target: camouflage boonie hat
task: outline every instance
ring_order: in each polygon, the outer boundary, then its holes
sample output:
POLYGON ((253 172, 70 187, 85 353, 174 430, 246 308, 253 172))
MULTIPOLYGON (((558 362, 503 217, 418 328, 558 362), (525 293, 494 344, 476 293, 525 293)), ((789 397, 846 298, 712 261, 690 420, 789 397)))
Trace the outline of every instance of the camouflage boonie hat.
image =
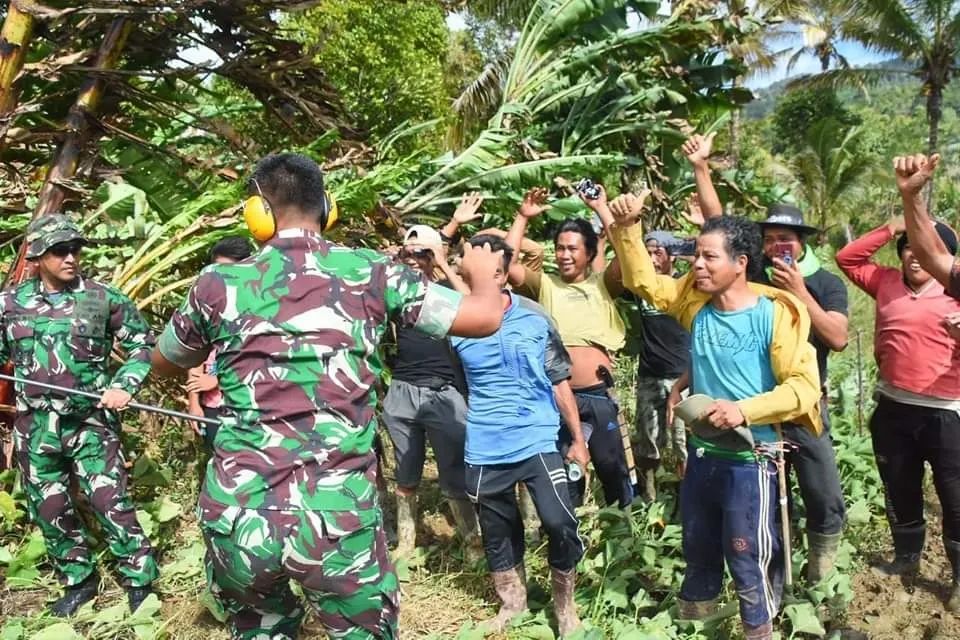
POLYGON ((61 214, 47 214, 31 222, 26 230, 26 239, 27 247, 26 258, 36 258, 42 256, 48 249, 57 244, 77 240, 87 243, 77 225, 61 214))

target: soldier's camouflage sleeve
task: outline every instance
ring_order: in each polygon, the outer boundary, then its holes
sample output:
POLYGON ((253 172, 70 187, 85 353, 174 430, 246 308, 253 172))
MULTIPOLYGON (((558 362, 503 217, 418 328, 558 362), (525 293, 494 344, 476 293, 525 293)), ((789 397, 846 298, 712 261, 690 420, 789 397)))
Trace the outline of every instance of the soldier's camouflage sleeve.
POLYGON ((118 369, 111 382, 109 387, 122 389, 133 395, 137 393, 150 371, 151 365, 151 354, 155 341, 152 331, 132 300, 118 290, 107 287, 110 310, 110 330, 121 346, 126 355, 125 363, 118 369))
POLYGON ((459 309, 463 296, 459 293, 441 285, 429 282, 425 276, 402 264, 391 264, 386 266, 387 272, 385 296, 388 314, 397 318, 402 326, 412 327, 421 332, 432 337, 441 338, 447 335, 459 309))
POLYGON ((183 369, 189 369, 204 363, 212 346, 209 337, 209 318, 208 314, 209 306, 202 302, 206 299, 214 299, 209 296, 220 294, 221 299, 225 293, 222 279, 208 271, 208 266, 191 288, 181 306, 173 315, 160 336, 158 342, 159 351, 169 362, 183 369))

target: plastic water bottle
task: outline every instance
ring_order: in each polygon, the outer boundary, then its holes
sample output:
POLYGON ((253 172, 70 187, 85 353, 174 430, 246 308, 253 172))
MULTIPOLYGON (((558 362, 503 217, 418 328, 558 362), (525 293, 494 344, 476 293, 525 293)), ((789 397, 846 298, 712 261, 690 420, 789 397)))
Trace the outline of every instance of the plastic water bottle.
POLYGON ((568 479, 572 482, 576 482, 580 480, 583 476, 583 471, 579 464, 575 462, 569 462, 566 467, 568 479))

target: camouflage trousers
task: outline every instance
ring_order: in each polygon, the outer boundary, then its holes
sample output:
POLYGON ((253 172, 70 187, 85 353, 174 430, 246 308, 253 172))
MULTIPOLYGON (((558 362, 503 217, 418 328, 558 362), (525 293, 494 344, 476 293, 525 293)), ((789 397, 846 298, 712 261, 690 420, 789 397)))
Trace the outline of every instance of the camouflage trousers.
POLYGON ((351 532, 332 532, 319 512, 239 509, 231 527, 203 525, 207 548, 207 572, 211 590, 230 615, 232 637, 236 640, 283 640, 296 637, 305 612, 302 600, 290 590, 291 579, 299 584, 308 604, 314 608, 330 638, 348 640, 390 640, 398 637, 398 581, 388 555, 381 521, 351 532))
POLYGON ((634 440, 634 450, 638 465, 645 460, 650 461, 660 460, 665 449, 672 447, 683 460, 686 456, 686 435, 682 421, 676 420, 670 425, 666 425, 666 403, 675 380, 671 379, 662 379, 644 376, 638 376, 636 384, 636 432, 634 440))
POLYGON ((69 491, 71 475, 75 478, 82 492, 88 500, 111 551, 116 558, 124 586, 134 587, 150 584, 159 573, 148 541, 136 519, 135 510, 127 491, 127 477, 123 462, 118 429, 110 425, 102 411, 85 417, 60 415, 54 412, 33 411, 18 414, 14 426, 15 453, 26 491, 30 515, 43 534, 47 550, 63 583, 68 586, 79 584, 95 571, 94 559, 85 542, 86 534, 74 507, 69 491))

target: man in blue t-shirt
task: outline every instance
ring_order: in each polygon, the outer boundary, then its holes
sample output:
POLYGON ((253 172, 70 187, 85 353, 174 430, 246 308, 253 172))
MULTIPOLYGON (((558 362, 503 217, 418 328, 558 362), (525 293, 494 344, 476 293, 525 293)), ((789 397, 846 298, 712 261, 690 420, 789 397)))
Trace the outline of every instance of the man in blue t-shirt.
MULTIPOLYGON (((547 313, 537 303, 503 291, 504 316, 500 330, 484 339, 455 339, 451 341, 463 364, 469 395, 465 454, 467 495, 477 504, 486 557, 502 607, 496 617, 486 624, 488 631, 501 632, 512 618, 526 609, 526 587, 524 581, 524 528, 515 493, 516 484, 525 483, 548 537, 548 561, 551 568, 554 605, 561 638, 580 626, 573 597, 576 565, 584 551, 567 485, 567 474, 557 444, 561 413, 573 438, 565 459, 585 468, 589 457, 581 429, 576 400, 569 384, 570 359, 547 313)), ((473 246, 490 245, 493 250, 504 252, 504 265, 496 274, 500 287, 505 287, 512 251, 501 238, 481 234, 470 241, 473 246)))

